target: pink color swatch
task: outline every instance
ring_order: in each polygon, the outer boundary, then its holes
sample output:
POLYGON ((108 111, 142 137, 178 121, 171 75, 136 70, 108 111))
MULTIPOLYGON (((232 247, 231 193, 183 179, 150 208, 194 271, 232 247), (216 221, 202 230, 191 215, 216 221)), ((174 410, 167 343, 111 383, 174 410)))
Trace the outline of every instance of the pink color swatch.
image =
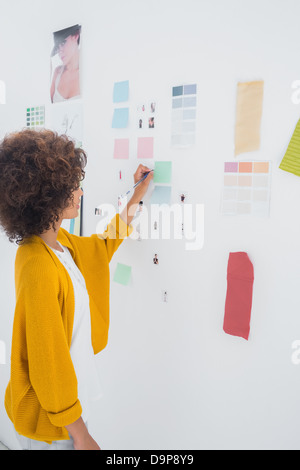
POLYGON ((115 139, 114 150, 114 159, 128 159, 129 157, 129 139, 115 139))
POLYGON ((152 137, 142 137, 138 139, 137 158, 144 159, 153 159, 154 147, 154 138, 152 137))

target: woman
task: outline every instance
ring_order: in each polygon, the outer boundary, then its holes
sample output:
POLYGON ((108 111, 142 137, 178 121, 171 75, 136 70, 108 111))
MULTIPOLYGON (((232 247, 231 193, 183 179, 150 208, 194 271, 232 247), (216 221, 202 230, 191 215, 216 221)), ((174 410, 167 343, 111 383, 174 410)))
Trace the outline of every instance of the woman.
POLYGON ((79 61, 80 52, 79 49, 81 28, 79 24, 54 33, 54 40, 55 44, 52 52, 52 56, 58 54, 62 64, 55 69, 52 80, 50 92, 52 103, 60 102, 73 99, 72 100, 80 98, 80 84, 79 61))
MULTIPOLYGON (((152 172, 137 188, 121 215, 117 214, 108 226, 104 234, 81 237, 70 234, 60 226, 63 218, 72 219, 78 215, 82 193, 79 185, 85 174, 86 154, 65 136, 60 136, 48 130, 39 131, 26 130, 6 136, 0 145, 0 185, 3 189, 0 204, 0 223, 11 242, 15 241, 19 245, 15 261, 15 283, 16 301, 11 354, 11 375, 5 396, 6 411, 16 430, 23 449, 54 450, 58 449, 99 450, 99 446, 87 431, 88 401, 99 394, 99 386, 93 357, 106 346, 109 321, 109 263, 115 251, 132 229, 130 224, 139 202, 146 192, 152 176, 152 172)), ((136 183, 150 169, 140 164, 133 178, 136 183)))

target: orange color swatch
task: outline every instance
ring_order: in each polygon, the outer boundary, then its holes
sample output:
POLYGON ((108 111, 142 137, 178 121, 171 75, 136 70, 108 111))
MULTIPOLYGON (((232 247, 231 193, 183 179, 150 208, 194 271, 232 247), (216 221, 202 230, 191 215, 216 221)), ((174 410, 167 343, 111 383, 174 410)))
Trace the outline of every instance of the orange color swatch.
POLYGON ((254 165, 253 172, 256 173, 268 173, 269 171, 269 162, 254 162, 253 165, 254 165))
POLYGON ((239 173, 252 173, 252 166, 253 166, 252 162, 239 162, 239 173))

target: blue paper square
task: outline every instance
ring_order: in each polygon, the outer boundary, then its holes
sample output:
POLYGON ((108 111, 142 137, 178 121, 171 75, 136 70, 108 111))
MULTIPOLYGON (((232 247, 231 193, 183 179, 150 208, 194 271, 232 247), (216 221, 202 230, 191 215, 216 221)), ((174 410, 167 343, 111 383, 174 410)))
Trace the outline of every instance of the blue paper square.
POLYGON ((184 85, 184 95, 198 94, 197 93, 197 85, 195 84, 191 84, 193 85, 184 85))
POLYGON ((150 203, 153 204, 168 204, 170 203, 171 195, 171 186, 155 186, 154 190, 151 196, 150 203))
POLYGON ((113 102, 116 103, 128 101, 129 97, 129 81, 123 81, 121 82, 117 82, 114 84, 113 97, 113 102))
POLYGON ((129 114, 129 108, 118 108, 114 110, 114 112, 112 124, 112 128, 120 129, 121 128, 125 128, 128 126, 129 114))
POLYGON ((184 95, 183 94, 183 86, 175 86, 177 87, 173 87, 173 89, 172 93, 173 97, 178 96, 184 95))

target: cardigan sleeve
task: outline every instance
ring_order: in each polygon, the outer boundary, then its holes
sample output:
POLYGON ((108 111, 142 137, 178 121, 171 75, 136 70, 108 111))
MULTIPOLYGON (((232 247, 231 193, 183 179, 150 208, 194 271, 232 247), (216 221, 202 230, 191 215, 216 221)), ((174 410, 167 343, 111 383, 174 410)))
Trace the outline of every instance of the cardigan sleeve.
POLYGON ((57 274, 56 267, 43 257, 37 256, 29 259, 19 274, 16 286, 16 298, 22 301, 25 316, 26 338, 29 374, 31 384, 43 409, 47 412, 47 416, 52 424, 59 427, 65 426, 74 422, 81 416, 82 410, 77 391, 77 381, 64 328, 58 294, 60 289, 59 280, 57 274))
POLYGON ((133 229, 133 225, 127 225, 121 218, 117 213, 108 225, 106 229, 102 234, 96 234, 91 237, 97 237, 105 241, 105 244, 109 263, 111 260, 113 255, 124 240, 127 237, 132 233, 133 229))

